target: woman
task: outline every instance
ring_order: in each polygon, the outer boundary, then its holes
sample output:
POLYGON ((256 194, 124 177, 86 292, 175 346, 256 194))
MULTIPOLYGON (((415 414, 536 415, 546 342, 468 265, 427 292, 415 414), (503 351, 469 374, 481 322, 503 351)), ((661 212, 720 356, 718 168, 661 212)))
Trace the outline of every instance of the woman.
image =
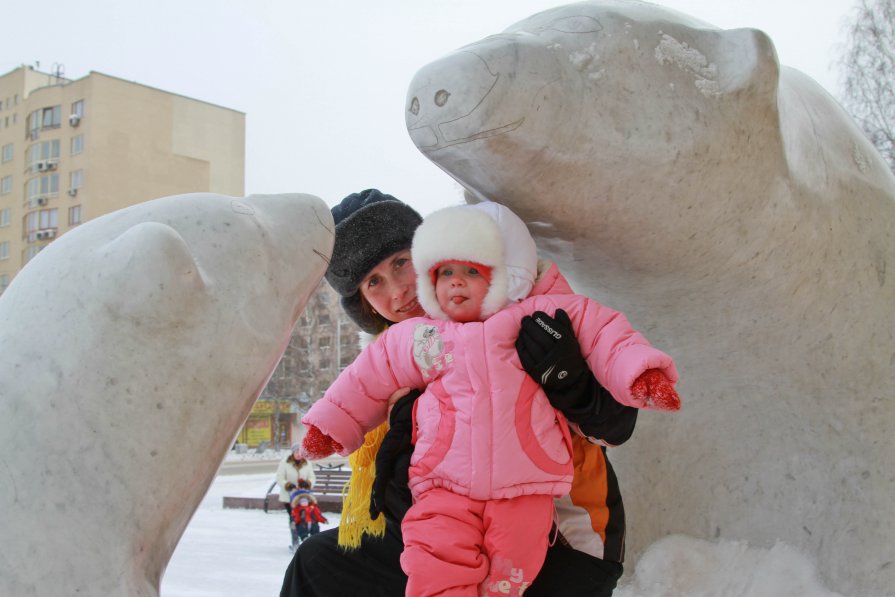
POLYGON ((287 514, 289 518, 291 538, 291 550, 295 549, 300 541, 292 518, 290 494, 298 484, 299 479, 305 479, 312 488, 315 482, 315 476, 312 465, 300 455, 301 443, 296 443, 291 446, 291 452, 279 462, 276 474, 276 479, 279 490, 279 501, 287 514))
MULTIPOLYGON (((537 379, 551 379, 543 386, 552 404, 563 412, 580 435, 575 437, 575 478, 571 495, 556 501, 559 518, 557 539, 549 551, 541 573, 525 593, 527 597, 592 595, 611 595, 621 574, 624 545, 624 513, 614 474, 599 441, 617 445, 629 439, 638 410, 617 404, 596 382, 580 355, 577 340, 563 322, 544 315, 541 321, 553 329, 549 333, 533 322, 524 323, 516 346, 524 368, 537 379), (542 374, 558 366, 569 373, 560 380, 542 374)), ((286 572, 280 597, 403 596, 407 581, 398 561, 403 547, 400 522, 410 502, 407 480, 414 392, 397 399, 389 423, 367 435, 365 445, 351 456, 352 480, 344 505, 339 529, 327 530, 302 543, 286 572)), ((409 252, 414 231, 422 219, 412 208, 390 196, 373 189, 348 196, 332 210, 336 226, 335 246, 326 279, 341 296, 343 309, 365 332, 378 333, 389 324, 424 314, 416 298, 415 276, 409 252)), ((554 264, 540 269, 533 293, 572 292, 554 264)))

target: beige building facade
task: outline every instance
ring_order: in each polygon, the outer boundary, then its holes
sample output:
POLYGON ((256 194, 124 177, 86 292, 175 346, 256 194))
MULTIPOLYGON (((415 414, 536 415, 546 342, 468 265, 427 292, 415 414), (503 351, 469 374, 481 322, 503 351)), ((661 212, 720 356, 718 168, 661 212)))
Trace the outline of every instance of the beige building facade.
POLYGON ((22 66, 0 76, 0 269, 0 294, 20 269, 49 242, 85 221, 128 206, 163 196, 194 192, 211 192, 237 196, 244 196, 245 113, 94 72, 75 81, 22 66))

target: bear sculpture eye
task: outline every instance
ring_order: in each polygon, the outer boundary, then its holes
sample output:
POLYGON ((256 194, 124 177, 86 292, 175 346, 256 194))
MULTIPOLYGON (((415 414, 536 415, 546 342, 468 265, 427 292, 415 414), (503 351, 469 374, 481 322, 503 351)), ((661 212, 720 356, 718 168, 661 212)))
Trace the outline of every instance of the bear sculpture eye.
POLYGON ((435 95, 434 100, 435 104, 440 107, 444 106, 447 102, 450 95, 451 94, 442 88, 441 90, 437 91, 435 95))

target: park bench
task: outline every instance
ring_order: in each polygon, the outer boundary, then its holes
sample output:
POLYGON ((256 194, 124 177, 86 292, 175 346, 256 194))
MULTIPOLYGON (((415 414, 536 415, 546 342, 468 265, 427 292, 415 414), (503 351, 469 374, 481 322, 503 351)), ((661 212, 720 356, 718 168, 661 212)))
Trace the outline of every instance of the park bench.
MULTIPOLYGON (((341 512, 344 492, 352 471, 343 469, 341 465, 316 465, 315 470, 315 484, 312 491, 322 512, 341 512)), ((263 497, 234 497, 224 496, 222 506, 226 509, 262 509, 266 512, 282 510, 279 500, 279 492, 275 491, 276 481, 267 489, 267 495, 263 497)))

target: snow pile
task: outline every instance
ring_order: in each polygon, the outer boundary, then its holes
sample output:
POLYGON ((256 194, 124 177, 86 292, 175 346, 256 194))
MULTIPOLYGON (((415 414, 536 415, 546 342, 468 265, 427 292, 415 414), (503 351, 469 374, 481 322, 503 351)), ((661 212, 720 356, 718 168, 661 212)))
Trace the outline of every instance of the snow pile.
POLYGON ((613 594, 620 597, 843 597, 822 587, 814 567, 804 555, 794 548, 780 543, 769 549, 752 548, 739 541, 723 541, 715 543, 681 535, 672 535, 661 539, 648 548, 636 564, 633 577, 613 594))

